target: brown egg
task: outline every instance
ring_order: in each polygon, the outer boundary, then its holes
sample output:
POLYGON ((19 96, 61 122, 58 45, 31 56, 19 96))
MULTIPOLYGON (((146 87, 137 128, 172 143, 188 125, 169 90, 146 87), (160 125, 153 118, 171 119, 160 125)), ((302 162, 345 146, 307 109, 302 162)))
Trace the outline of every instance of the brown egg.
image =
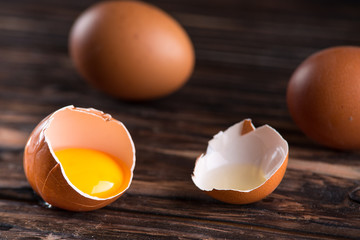
POLYGON ((24 168, 27 179, 34 191, 42 197, 44 201, 52 206, 73 211, 85 211, 94 210, 105 206, 119 198, 129 187, 132 180, 135 163, 135 148, 130 135, 122 123, 114 119, 109 115, 91 108, 77 108, 69 106, 56 111, 41 121, 33 131, 26 145, 24 153, 24 168), (113 156, 114 163, 108 169, 104 168, 106 162, 92 162, 92 155, 83 156, 78 155, 73 158, 70 165, 66 165, 57 154, 57 150, 75 149, 91 149, 95 153, 104 153, 104 156, 113 156), (96 179, 103 169, 107 170, 106 175, 111 173, 116 163, 120 167, 123 175, 116 176, 111 183, 107 177, 96 179), (86 188, 91 182, 94 178, 97 183, 91 187, 92 192, 88 193, 82 190, 78 184, 79 180, 86 188), (107 196, 99 196, 99 186, 103 192, 111 188, 115 183, 117 187, 107 196), (76 177, 70 174, 76 170, 76 177), (92 170, 89 175, 88 169, 92 170))
POLYGON ((238 204, 246 204, 255 202, 264 198, 273 192, 280 183, 285 173, 288 161, 288 144, 280 135, 276 130, 267 125, 262 126, 256 129, 252 124, 250 118, 243 121, 232 126, 223 132, 219 132, 209 143, 206 153, 201 155, 196 161, 192 179, 195 185, 201 190, 216 199, 227 203, 238 204))
POLYGON ((296 69, 291 78, 287 90, 287 102, 290 113, 294 121, 303 132, 310 138, 317 142, 326 146, 338 149, 360 149, 360 135, 358 131, 360 128, 360 110, 359 106, 360 100, 360 47, 341 46, 327 49, 317 52, 309 57, 296 69))
POLYGON ((193 46, 189 37, 181 25, 169 15, 160 9, 147 3, 139 1, 104 1, 94 5, 81 14, 72 27, 69 40, 70 54, 78 72, 95 87, 115 97, 130 100, 147 100, 162 97, 175 91, 185 84, 193 70, 195 58, 193 46))

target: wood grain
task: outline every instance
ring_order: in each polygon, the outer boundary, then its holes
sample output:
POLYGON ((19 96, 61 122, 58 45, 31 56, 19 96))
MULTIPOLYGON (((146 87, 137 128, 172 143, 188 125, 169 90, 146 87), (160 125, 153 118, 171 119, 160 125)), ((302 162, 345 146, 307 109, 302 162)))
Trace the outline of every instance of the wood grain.
POLYGON ((96 0, 69 1, 39 0, 0 0, 0 239, 259 239, 360 239, 360 203, 349 198, 349 194, 360 185, 360 152, 342 152, 322 147, 306 138, 292 121, 288 113, 285 100, 287 82, 296 66, 310 54, 323 48, 339 45, 360 45, 360 1, 295 0, 253 1, 231 0, 214 1, 198 0, 157 0, 149 1, 171 14, 185 27, 194 43, 197 61, 194 73, 189 82, 179 91, 168 97, 154 101, 137 103, 125 102, 108 97, 89 86, 76 72, 68 55, 67 44, 68 33, 75 18, 96 0), (94 107, 110 114, 124 123, 132 135, 137 150, 137 161, 133 183, 125 195, 111 205, 97 211, 81 213, 68 212, 46 206, 33 192, 25 178, 22 163, 24 145, 33 128, 46 116, 59 108, 70 104, 82 107, 94 107), (289 143, 290 149, 289 165, 283 181, 271 195, 257 203, 243 206, 225 204, 212 199, 198 190, 190 180, 196 157, 206 150, 207 142, 213 135, 246 118, 251 118, 255 127, 268 124, 278 130, 289 143))

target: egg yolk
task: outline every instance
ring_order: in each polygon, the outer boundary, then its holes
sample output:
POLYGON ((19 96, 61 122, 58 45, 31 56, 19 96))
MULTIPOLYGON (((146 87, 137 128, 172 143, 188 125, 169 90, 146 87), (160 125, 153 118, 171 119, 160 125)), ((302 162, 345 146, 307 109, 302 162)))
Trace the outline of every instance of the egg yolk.
POLYGON ((66 175, 71 183, 82 192, 95 197, 104 198, 110 197, 115 195, 119 192, 123 182, 124 182, 124 173, 118 161, 113 157, 105 153, 96 150, 80 148, 68 148, 55 151, 55 154, 63 167, 66 175))

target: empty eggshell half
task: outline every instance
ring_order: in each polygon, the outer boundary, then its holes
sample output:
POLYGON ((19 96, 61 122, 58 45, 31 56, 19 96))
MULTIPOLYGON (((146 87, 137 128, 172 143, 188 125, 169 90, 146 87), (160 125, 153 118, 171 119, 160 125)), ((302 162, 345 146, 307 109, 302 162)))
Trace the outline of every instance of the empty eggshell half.
POLYGON ((44 201, 53 206, 64 209, 74 211, 84 211, 95 210, 111 203, 121 196, 129 187, 132 180, 135 163, 135 148, 133 142, 129 133, 122 123, 114 119, 110 115, 91 108, 79 108, 72 106, 67 106, 56 111, 43 119, 33 131, 26 145, 24 153, 24 168, 26 176, 33 190, 42 197, 44 201), (73 147, 94 149, 116 157, 117 159, 121 159, 124 172, 124 183, 118 193, 108 198, 95 197, 84 193, 75 187, 68 179, 60 162, 54 153, 54 149, 67 148, 73 147))
POLYGON ((206 153, 199 156, 196 162, 192 177, 194 184, 201 190, 216 199, 227 203, 238 204, 246 204, 255 202, 260 200, 272 193, 280 183, 285 173, 288 160, 288 144, 276 130, 267 125, 262 126, 256 129, 252 124, 250 118, 243 121, 232 126, 225 131, 217 133, 209 143, 206 153))

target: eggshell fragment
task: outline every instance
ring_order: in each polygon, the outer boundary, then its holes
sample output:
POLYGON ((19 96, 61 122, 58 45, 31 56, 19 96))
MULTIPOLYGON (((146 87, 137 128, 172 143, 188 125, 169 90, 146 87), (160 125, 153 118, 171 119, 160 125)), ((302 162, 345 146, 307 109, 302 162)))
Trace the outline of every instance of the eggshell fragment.
POLYGON ((201 190, 205 192, 212 197, 223 202, 235 204, 246 204, 256 202, 271 194, 280 183, 285 173, 288 160, 288 145, 285 139, 283 139, 277 131, 269 126, 265 125, 255 129, 250 120, 247 119, 232 126, 225 131, 217 134, 210 141, 206 153, 201 155, 196 161, 192 177, 194 184, 201 190), (223 186, 219 187, 217 183, 221 179, 213 179, 209 180, 208 174, 213 170, 224 166, 247 165, 249 164, 256 166, 263 171, 265 180, 261 184, 246 190, 223 186))
POLYGON ((122 123, 114 119, 110 115, 91 108, 77 108, 73 106, 67 106, 56 111, 43 119, 33 131, 26 145, 24 153, 24 168, 26 176, 32 188, 48 203, 53 206, 64 209, 74 211, 84 211, 95 210, 111 203, 121 196, 129 187, 132 180, 135 163, 135 148, 133 142, 129 133, 122 123), (107 198, 100 198, 91 196, 80 191, 67 178, 61 165, 54 153, 54 149, 65 148, 70 147, 87 148, 104 152, 121 159, 126 167, 125 181, 127 181, 127 185, 117 195, 107 198))

